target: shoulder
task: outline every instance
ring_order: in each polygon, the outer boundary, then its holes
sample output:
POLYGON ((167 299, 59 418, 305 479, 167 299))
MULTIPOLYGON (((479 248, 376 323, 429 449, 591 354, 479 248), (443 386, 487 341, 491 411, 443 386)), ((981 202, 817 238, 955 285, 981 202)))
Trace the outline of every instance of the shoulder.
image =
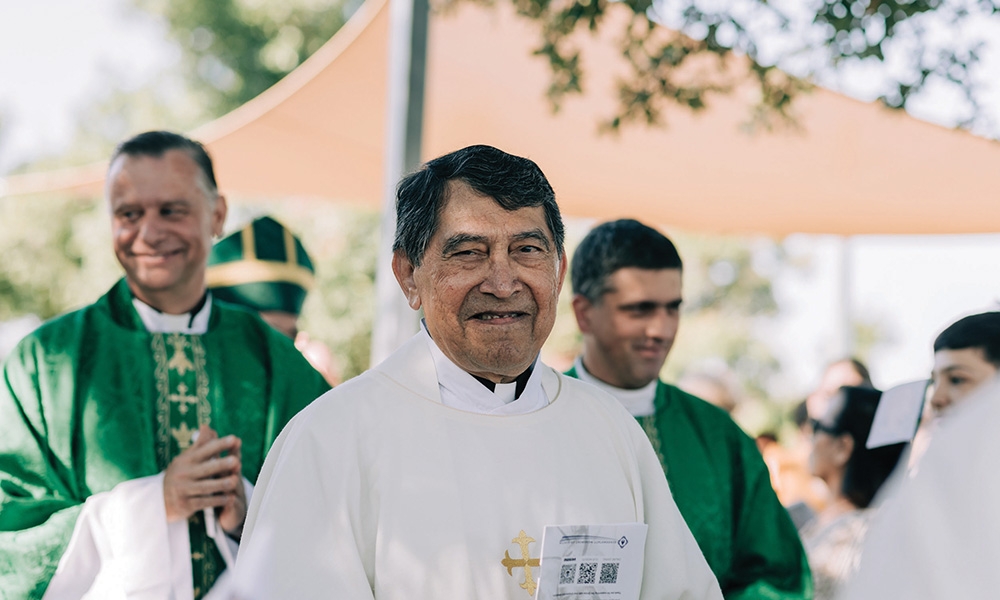
POLYGON ((766 466, 755 442, 725 411, 700 398, 661 381, 657 395, 664 395, 663 402, 657 407, 658 418, 670 420, 673 426, 682 426, 691 428, 707 448, 719 459, 726 454, 731 463, 747 473, 757 472, 758 475, 766 473, 766 466))
POLYGON ((574 412, 580 413, 585 411, 599 416, 599 420, 606 425, 613 425, 621 432, 631 438, 641 440, 647 443, 646 436, 638 422, 618 400, 602 389, 578 379, 547 367, 557 377, 560 388, 559 395, 555 401, 572 402, 574 412))
POLYGON ((24 336, 11 353, 11 357, 46 350, 56 350, 74 342, 79 339, 92 319, 93 315, 107 309, 96 304, 92 304, 85 307, 55 317, 45 322, 33 331, 24 336))
POLYGON ((730 437, 752 441, 746 433, 733 420, 730 415, 720 408, 671 384, 666 383, 661 380, 656 393, 664 398, 663 409, 668 410, 679 411, 687 416, 692 422, 705 428, 710 429, 730 437))
POLYGON ((545 365, 558 379, 559 389, 559 398, 565 396, 575 403, 587 403, 596 407, 616 413, 622 413, 631 417, 619 401, 602 389, 578 379, 571 373, 562 373, 545 365))
POLYGON ((222 331, 227 335, 238 332, 242 337, 247 338, 280 352, 298 353, 294 347, 294 343, 269 325, 254 311, 248 308, 212 299, 212 310, 216 324, 214 328, 222 331))
POLYGON ((313 418, 342 420, 346 418, 363 418, 366 413, 378 414, 388 409, 388 405, 397 405, 403 397, 412 393, 375 370, 369 370, 344 382, 325 392, 309 405, 303 412, 309 414, 302 418, 308 420, 313 418))
POLYGON ((270 328, 256 312, 248 308, 239 305, 231 304, 213 297, 211 309, 216 316, 220 327, 243 327, 258 332, 263 336, 270 328))

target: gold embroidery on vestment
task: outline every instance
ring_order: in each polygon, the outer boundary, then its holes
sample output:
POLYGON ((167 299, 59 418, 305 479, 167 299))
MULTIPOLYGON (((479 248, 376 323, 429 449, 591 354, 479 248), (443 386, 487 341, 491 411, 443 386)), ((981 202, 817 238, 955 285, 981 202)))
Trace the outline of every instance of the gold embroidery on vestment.
POLYGON ((198 410, 198 424, 201 425, 211 426, 211 406, 208 400, 209 392, 209 383, 206 365, 206 356, 204 347, 199 337, 192 337, 191 343, 196 381, 196 393, 198 400, 197 404, 198 410))
POLYGON ((645 432, 664 470, 666 469, 666 462, 662 453, 661 446, 660 437, 656 423, 656 414, 652 415, 640 417, 639 421, 645 432))
POLYGON ((159 468, 164 469, 170 461, 170 404, 169 400, 170 388, 168 369, 167 365, 168 359, 163 334, 153 334, 151 340, 151 347, 155 363, 154 376, 157 395, 157 401, 155 406, 156 422, 156 452, 159 468))
POLYGON ((205 350, 200 337, 182 334, 157 334, 152 335, 152 347, 155 365, 154 375, 156 380, 157 400, 156 407, 157 453, 160 469, 165 468, 176 455, 189 447, 193 441, 192 436, 202 425, 211 425, 211 406, 209 402, 209 379, 207 370, 205 350))
POLYGON ((188 404, 197 405, 198 401, 198 396, 188 394, 188 388, 183 382, 177 386, 177 393, 171 394, 168 396, 170 401, 178 403, 178 410, 181 415, 186 415, 188 408, 188 404))
POLYGON ((186 423, 182 422, 178 428, 171 428, 171 433, 178 445, 178 448, 182 451, 188 448, 191 444, 193 435, 196 430, 190 429, 186 423))
POLYGON ((182 377, 190 370, 194 370, 194 366, 191 362, 187 355, 186 350, 189 345, 188 339, 184 336, 180 334, 171 334, 168 340, 173 349, 173 354, 168 364, 169 369, 177 372, 182 377))
POLYGON ((530 558, 529 545, 537 540, 526 535, 525 530, 520 530, 518 537, 511 539, 512 543, 518 544, 520 548, 522 559, 512 559, 509 555, 509 551, 505 549, 505 558, 500 562, 508 570, 508 574, 513 576, 512 572, 513 568, 522 568, 524 571, 524 581, 519 584, 530 596, 534 596, 537 585, 533 578, 532 567, 540 567, 540 558, 530 558))

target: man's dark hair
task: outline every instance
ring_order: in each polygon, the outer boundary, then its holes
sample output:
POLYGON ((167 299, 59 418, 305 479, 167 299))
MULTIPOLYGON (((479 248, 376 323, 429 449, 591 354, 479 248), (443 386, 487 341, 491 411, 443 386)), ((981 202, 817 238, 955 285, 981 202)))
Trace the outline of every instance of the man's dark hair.
POLYGON ((181 150, 187 153, 198 166, 204 175, 210 196, 213 201, 218 188, 211 159, 203 145, 182 135, 166 131, 149 131, 137 135, 122 142, 116 148, 109 163, 111 166, 122 155, 133 157, 141 156, 162 157, 165 152, 172 150, 181 150))
POLYGON ((575 250, 571 266, 571 283, 574 294, 581 294, 592 302, 597 302, 607 290, 607 280, 616 271, 622 268, 661 269, 682 269, 682 261, 673 243, 660 232, 633 219, 622 219, 601 224, 590 231, 575 250))
POLYGON ((396 214, 397 220, 393 251, 402 251, 414 266, 419 266, 430 241, 439 227, 441 212, 448 197, 448 181, 462 181, 479 194, 490 197, 500 206, 508 211, 541 206, 544 210, 547 224, 560 257, 564 252, 564 228, 553 190, 537 164, 528 159, 508 154, 492 146, 476 145, 467 147, 427 162, 423 167, 403 178, 397 188, 396 214))
POLYGON ((1000 368, 1000 312, 986 312, 965 317, 957 321, 945 329, 936 339, 934 343, 934 353, 943 350, 982 349, 985 359, 995 367, 1000 368))
POLYGON ((843 406, 829 428, 837 435, 849 435, 853 440, 853 450, 846 464, 841 490, 842 494, 853 504, 860 508, 868 507, 881 487, 896 467, 905 446, 903 443, 868 449, 866 444, 882 392, 873 388, 859 387, 842 387, 839 392, 843 397, 843 406))

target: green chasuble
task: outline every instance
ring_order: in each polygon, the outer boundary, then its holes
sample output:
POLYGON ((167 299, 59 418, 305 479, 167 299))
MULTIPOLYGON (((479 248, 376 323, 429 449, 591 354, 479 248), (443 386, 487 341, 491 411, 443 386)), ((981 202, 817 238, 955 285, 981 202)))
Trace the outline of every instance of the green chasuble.
MULTIPOLYGON (((134 308, 126 282, 122 280, 95 304, 52 320, 24 339, 5 362, 0 390, 0 599, 41 598, 67 545, 83 502, 92 494, 109 491, 118 483, 160 473, 171 459, 191 443, 190 435, 201 424, 208 424, 221 436, 233 434, 241 438, 243 476, 254 483, 267 451, 287 421, 329 387, 287 339, 252 312, 214 301, 205 335, 148 333, 134 308)), ((214 543, 205 536, 200 512, 189 523, 196 598, 206 593, 221 567, 214 543)))
MULTIPOLYGON (((660 459, 676 503, 718 580, 724 595, 728 600, 771 599, 787 600, 812 598, 812 583, 806 557, 794 525, 772 489, 768 470, 753 440, 742 431, 723 410, 660 380, 656 390, 654 415, 638 418, 660 459)), ((576 378, 575 368, 566 373, 576 378)))

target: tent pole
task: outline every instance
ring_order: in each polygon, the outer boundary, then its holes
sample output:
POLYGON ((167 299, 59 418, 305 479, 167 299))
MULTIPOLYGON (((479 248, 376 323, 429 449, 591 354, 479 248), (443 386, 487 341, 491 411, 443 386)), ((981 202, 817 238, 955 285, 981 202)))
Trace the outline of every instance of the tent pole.
POLYGON ((837 346, 838 350, 836 360, 854 355, 856 351, 855 343, 853 311, 851 302, 852 296, 853 273, 852 262, 852 236, 844 236, 840 238, 839 251, 838 288, 838 312, 837 316, 838 334, 837 346))
POLYGON ((418 315, 407 304, 391 271, 392 245, 395 229, 395 187, 402 175, 415 169, 421 163, 421 153, 427 36, 429 11, 428 0, 390 0, 390 19, 386 145, 384 161, 382 213, 376 274, 376 306, 371 345, 370 364, 374 367, 418 330, 418 315))

